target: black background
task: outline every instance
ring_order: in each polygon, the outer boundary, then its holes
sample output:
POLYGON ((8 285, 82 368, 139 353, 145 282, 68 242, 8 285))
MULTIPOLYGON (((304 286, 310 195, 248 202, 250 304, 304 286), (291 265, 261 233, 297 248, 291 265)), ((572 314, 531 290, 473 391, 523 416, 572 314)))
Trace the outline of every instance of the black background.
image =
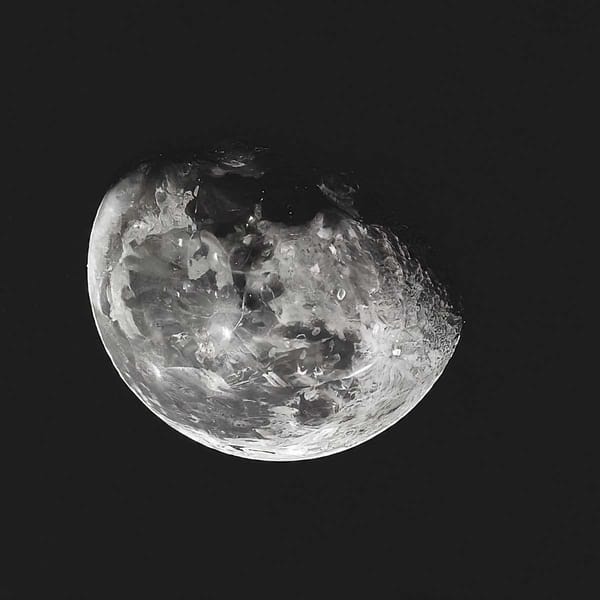
POLYGON ((3 379, 4 429, 3 556, 0 598, 405 598, 409 599, 592 598, 598 473, 592 473, 593 439, 581 406, 595 402, 587 392, 583 352, 585 311, 593 321, 593 302, 577 271, 585 261, 584 236, 575 221, 595 197, 585 178, 597 161, 597 148, 586 143, 596 102, 592 94, 596 62, 591 47, 599 31, 589 2, 531 2, 491 4, 427 3, 408 9, 392 3, 326 3, 315 9, 299 4, 147 2, 120 5, 52 4, 44 8, 23 3, 5 13, 3 34, 8 163, 3 179, 4 282, 1 299, 8 364, 3 379), (124 165, 148 153, 240 134, 259 144, 276 140, 293 152, 323 151, 358 168, 385 187, 389 210, 431 247, 431 261, 463 296, 465 323, 462 340, 446 372, 421 404, 397 425, 360 447, 317 461, 277 464, 241 460, 206 449, 168 428, 137 401, 115 372, 96 333, 87 296, 85 266, 90 227, 102 195, 124 165))

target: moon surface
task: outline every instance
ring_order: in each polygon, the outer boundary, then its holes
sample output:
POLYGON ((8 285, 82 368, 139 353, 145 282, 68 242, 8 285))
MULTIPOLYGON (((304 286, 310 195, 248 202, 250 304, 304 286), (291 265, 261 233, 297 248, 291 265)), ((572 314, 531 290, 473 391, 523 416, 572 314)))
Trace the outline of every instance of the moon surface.
POLYGON ((381 224, 365 224, 356 209, 356 187, 334 177, 323 177, 314 171, 298 172, 271 158, 267 149, 230 147, 171 161, 163 158, 140 164, 112 187, 103 198, 91 231, 88 259, 88 287, 94 318, 104 346, 118 372, 135 395, 164 422, 193 440, 224 453, 252 459, 279 461, 311 459, 343 451, 366 441, 400 420, 426 395, 448 363, 459 340, 462 322, 445 291, 392 232, 381 224))

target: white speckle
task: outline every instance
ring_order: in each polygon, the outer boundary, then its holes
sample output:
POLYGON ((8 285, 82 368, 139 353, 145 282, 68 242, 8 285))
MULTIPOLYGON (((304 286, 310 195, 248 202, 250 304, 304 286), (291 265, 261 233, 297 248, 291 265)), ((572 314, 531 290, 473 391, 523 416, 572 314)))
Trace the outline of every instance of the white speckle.
POLYGON ((337 255, 337 251, 334 245, 332 244, 330 244, 329 247, 330 252, 335 256, 337 255))
POLYGON ((301 375, 305 375, 307 373, 307 369, 298 363, 297 366, 296 372, 301 375))
POLYGON ((319 274, 320 272, 320 268, 318 264, 316 263, 308 270, 314 274, 319 274))

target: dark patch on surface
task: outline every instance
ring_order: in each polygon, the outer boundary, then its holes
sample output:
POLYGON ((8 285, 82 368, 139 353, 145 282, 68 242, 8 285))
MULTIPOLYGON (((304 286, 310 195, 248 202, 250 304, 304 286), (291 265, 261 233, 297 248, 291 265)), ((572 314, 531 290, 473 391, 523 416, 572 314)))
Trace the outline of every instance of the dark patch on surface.
POLYGON ((218 288, 216 276, 216 271, 209 269, 204 273, 196 280, 201 288, 209 292, 218 292, 218 288))
POLYGON ((330 340, 323 342, 325 349, 323 353, 327 359, 337 359, 337 354, 339 358, 336 363, 336 368, 341 369, 346 369, 351 367, 355 347, 354 342, 341 339, 334 335, 330 340))
POLYGON ((200 246, 198 250, 195 251, 192 258, 197 260, 201 258, 204 258, 208 256, 209 248, 207 244, 203 242, 200 242, 200 246))
POLYGON ((262 304, 260 296, 258 294, 251 292, 245 293, 245 307, 252 311, 261 308, 262 304))
POLYGON ((298 408, 298 413, 297 417, 303 424, 312 425, 318 425, 335 411, 335 404, 332 399, 318 395, 313 399, 309 400, 301 393, 298 408))
POLYGON ((252 252, 252 248, 248 245, 244 244, 237 246, 231 251, 230 256, 230 265, 232 270, 242 270, 246 268, 250 261, 252 252))
POLYGON ((284 293, 285 289, 278 274, 274 273, 268 273, 260 292, 262 300, 267 303, 280 296, 284 293))
POLYGON ((233 280, 236 290, 242 299, 245 290, 246 284, 246 277, 244 273, 238 272, 233 272, 232 275, 233 280))

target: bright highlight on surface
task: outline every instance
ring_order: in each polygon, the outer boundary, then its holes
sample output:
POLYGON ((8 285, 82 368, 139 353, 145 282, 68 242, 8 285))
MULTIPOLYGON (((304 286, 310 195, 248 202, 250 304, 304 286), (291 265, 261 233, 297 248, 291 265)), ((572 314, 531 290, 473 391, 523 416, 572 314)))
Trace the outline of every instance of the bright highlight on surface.
POLYGON ((448 364, 460 337, 461 319, 441 289, 392 232, 382 226, 363 223, 356 210, 356 189, 339 178, 325 178, 310 170, 300 172, 276 160, 270 167, 266 149, 233 146, 183 160, 146 162, 126 176, 103 197, 92 231, 88 259, 88 286, 95 321, 108 354, 124 381, 151 411, 184 435, 224 453, 260 460, 299 460, 329 455, 360 444, 397 422, 422 399, 448 364))

